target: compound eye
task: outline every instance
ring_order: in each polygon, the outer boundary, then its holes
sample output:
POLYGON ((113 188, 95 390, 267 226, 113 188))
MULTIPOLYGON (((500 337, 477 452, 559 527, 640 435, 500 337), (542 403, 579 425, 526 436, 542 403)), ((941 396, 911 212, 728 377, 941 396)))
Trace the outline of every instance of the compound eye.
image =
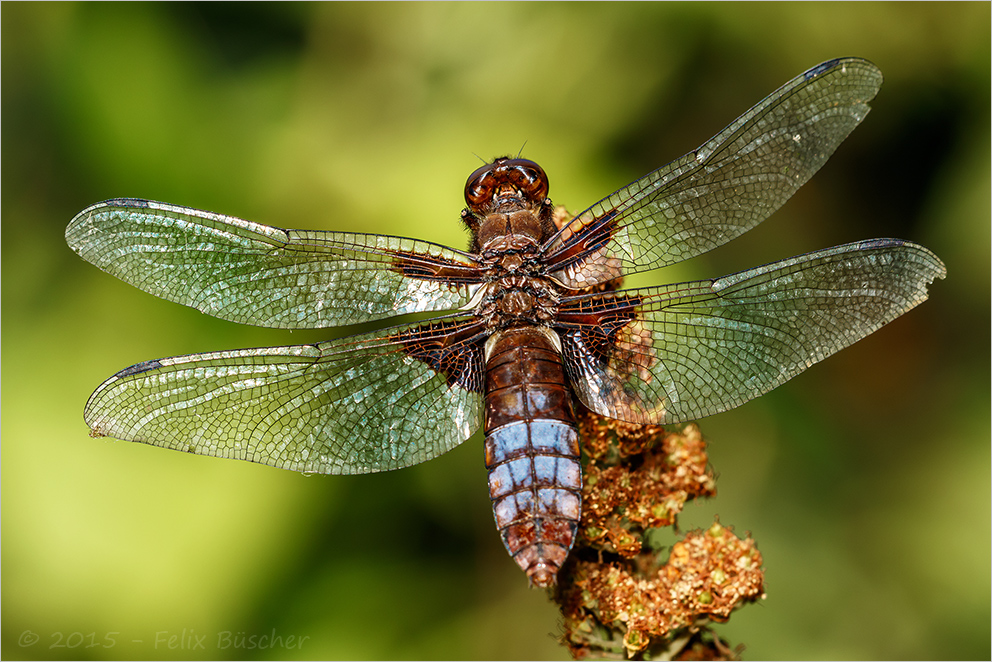
POLYGON ((466 183, 464 195, 469 208, 474 212, 479 213, 482 205, 492 199, 494 187, 496 180, 494 174, 494 170, 498 167, 497 163, 484 165, 473 172, 469 177, 466 183))
POLYGON ((543 201, 547 196, 549 188, 548 178, 544 170, 535 162, 525 159, 509 159, 503 165, 507 172, 508 178, 527 198, 536 202, 543 201))
POLYGON ((483 213, 482 208, 501 197, 523 198, 537 204, 543 203, 548 193, 548 182, 547 175, 539 165, 532 161, 524 159, 499 158, 492 163, 481 167, 472 173, 468 179, 465 188, 465 198, 470 210, 476 213, 483 213))

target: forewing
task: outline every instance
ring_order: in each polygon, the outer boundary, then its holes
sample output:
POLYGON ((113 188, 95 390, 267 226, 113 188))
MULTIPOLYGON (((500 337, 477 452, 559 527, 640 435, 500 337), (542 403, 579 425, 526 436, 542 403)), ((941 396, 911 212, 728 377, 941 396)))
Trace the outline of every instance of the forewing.
POLYGON ((384 235, 288 230, 185 207, 137 199, 115 199, 95 204, 79 213, 66 228, 66 241, 80 256, 109 273, 149 293, 223 319, 251 325, 286 328, 316 328, 369 321, 411 312, 456 309, 470 302, 482 276, 471 256, 436 244, 384 235))
POLYGON ((600 414, 638 424, 682 422, 707 416, 736 407, 775 388, 817 362, 864 337, 927 299, 926 285, 946 274, 943 263, 925 247, 899 240, 879 239, 833 247, 713 280, 571 298, 562 302, 559 331, 574 390, 585 405, 600 414))
POLYGON ((579 289, 617 277, 617 266, 621 275, 662 267, 691 258, 730 241, 760 223, 785 203, 822 165, 869 111, 868 103, 876 94, 882 82, 881 72, 870 62, 855 58, 843 58, 818 65, 779 88, 698 149, 624 187, 581 213, 551 241, 545 249, 554 277, 567 286, 579 289))
POLYGON ((409 466, 438 456, 464 441, 480 426, 482 359, 477 323, 473 319, 443 318, 429 323, 399 327, 319 344, 196 354, 145 362, 120 371, 97 388, 86 405, 85 418, 94 436, 107 436, 205 455, 246 460, 297 471, 336 474, 374 473, 409 466))

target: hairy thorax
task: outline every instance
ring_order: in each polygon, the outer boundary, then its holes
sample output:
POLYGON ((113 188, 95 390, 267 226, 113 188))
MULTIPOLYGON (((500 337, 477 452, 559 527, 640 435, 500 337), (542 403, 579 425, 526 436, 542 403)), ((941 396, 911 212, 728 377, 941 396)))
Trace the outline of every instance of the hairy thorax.
POLYGON ((492 328, 503 328, 525 323, 540 323, 552 320, 557 312, 560 288, 540 273, 539 249, 547 231, 545 225, 536 213, 527 209, 505 212, 494 212, 487 215, 480 225, 477 236, 481 256, 491 275, 485 294, 476 312, 492 328))

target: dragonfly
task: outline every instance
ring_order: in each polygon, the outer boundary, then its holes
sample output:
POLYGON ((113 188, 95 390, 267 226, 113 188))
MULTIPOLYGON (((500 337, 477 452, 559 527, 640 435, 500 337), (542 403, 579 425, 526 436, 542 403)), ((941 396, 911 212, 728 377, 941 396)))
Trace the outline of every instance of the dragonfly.
POLYGON ((535 586, 551 587, 574 542, 581 513, 582 468, 575 412, 578 402, 597 414, 636 424, 675 424, 723 412, 756 398, 920 304, 927 298, 927 286, 947 272, 939 257, 921 245, 899 239, 870 239, 819 250, 718 278, 634 289, 610 287, 622 277, 679 263, 731 241, 772 215, 820 168, 866 115, 883 79, 878 67, 862 58, 842 58, 817 65, 782 86, 694 151, 632 182, 556 226, 547 173, 536 163, 518 156, 497 158, 468 176, 461 220, 472 233, 467 251, 398 236, 279 228, 182 206, 130 197, 93 204, 71 219, 65 240, 85 261, 151 294, 232 322, 285 329, 315 329, 376 321, 411 313, 438 312, 437 317, 319 343, 190 354, 138 363, 111 376, 90 395, 83 414, 92 434, 204 455, 250 461, 305 473, 358 474, 396 470, 441 456, 481 430, 495 524, 508 552, 535 586))

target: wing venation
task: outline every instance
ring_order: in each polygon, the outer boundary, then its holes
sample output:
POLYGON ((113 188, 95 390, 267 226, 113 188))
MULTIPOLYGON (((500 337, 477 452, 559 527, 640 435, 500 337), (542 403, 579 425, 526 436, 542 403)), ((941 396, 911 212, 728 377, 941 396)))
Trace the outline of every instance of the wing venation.
POLYGON ((581 289, 612 279, 616 273, 629 274, 674 264, 718 247, 756 226, 783 205, 826 161, 869 111, 868 103, 876 94, 883 80, 880 72, 872 63, 855 57, 826 62, 793 79, 748 111, 699 148, 624 187, 579 214, 545 246, 553 277, 570 288, 581 289), (615 263, 617 268, 601 269, 602 265, 615 263))
POLYGON ((582 403, 599 414, 635 423, 674 423, 700 418, 734 408, 773 389, 824 358, 861 339, 926 300, 928 284, 946 275, 944 264, 927 248, 902 240, 880 239, 853 243, 803 255, 713 280, 576 297, 563 300, 560 332, 573 386, 582 403))
POLYGON ((223 319, 252 325, 285 328, 317 328, 371 321, 406 313, 457 309, 469 302, 482 280, 482 273, 472 256, 437 244, 392 236, 280 229, 229 216, 163 203, 134 199, 115 199, 93 205, 74 217, 66 231, 67 242, 80 256, 109 273, 149 293, 223 319))
POLYGON ((318 344, 241 350, 179 356, 141 363, 121 371, 99 386, 86 405, 84 416, 94 435, 135 441, 203 455, 240 459, 297 471, 336 474, 371 473, 409 466, 439 456, 468 438, 481 425, 481 346, 473 331, 478 323, 469 317, 440 324, 408 325, 318 344), (458 354, 457 372, 441 370, 425 351, 418 357, 414 346, 446 344, 449 355, 458 354))

